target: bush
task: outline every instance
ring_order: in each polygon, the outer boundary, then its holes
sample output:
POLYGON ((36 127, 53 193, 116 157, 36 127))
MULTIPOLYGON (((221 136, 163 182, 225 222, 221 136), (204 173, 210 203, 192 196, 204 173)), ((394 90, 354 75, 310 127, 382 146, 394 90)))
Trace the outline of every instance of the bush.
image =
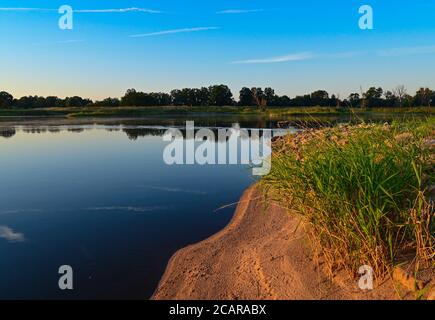
POLYGON ((425 197, 425 193, 434 183, 434 157, 433 142, 434 124, 433 119, 420 122, 405 122, 388 125, 368 125, 346 126, 317 130, 309 130, 295 136, 288 136, 277 141, 274 146, 271 173, 261 182, 284 203, 289 203, 289 208, 302 215, 309 224, 312 237, 332 271, 337 268, 343 267, 352 272, 366 264, 372 266, 378 275, 386 271, 406 253, 412 252, 418 259, 429 263, 434 261, 434 208, 425 197))

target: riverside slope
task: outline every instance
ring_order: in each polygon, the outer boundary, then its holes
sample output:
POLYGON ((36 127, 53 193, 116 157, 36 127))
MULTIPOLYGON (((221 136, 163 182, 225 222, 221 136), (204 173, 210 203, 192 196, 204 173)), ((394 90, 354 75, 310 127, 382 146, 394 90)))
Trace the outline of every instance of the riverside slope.
POLYGON ((237 299, 344 299, 351 297, 341 292, 340 288, 327 279, 312 260, 307 240, 299 220, 291 216, 276 204, 265 207, 261 200, 261 192, 257 186, 252 186, 243 195, 232 221, 225 229, 202 242, 183 248, 172 257, 165 273, 152 299, 177 300, 191 299, 195 300, 210 299, 214 300, 237 299))
POLYGON ((240 201, 233 219, 226 228, 206 240, 179 250, 171 259, 157 289, 151 298, 155 300, 320 300, 381 299, 398 299, 391 281, 385 281, 377 288, 370 292, 363 292, 357 288, 357 280, 351 280, 341 277, 331 280, 314 260, 303 224, 297 216, 288 214, 287 210, 274 203, 265 206, 261 190, 257 184, 246 190, 240 201))

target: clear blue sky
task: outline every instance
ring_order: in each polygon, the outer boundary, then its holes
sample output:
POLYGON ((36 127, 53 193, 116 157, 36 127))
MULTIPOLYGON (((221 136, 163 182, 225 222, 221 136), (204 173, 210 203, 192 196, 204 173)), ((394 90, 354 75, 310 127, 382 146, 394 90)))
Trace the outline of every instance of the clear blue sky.
POLYGON ((221 0, 217 1, 186 0, 160 1, 130 0, 61 0, 2 0, 0 4, 0 90, 6 90, 16 96, 32 94, 66 96, 79 95, 96 99, 107 96, 120 96, 129 88, 147 91, 169 91, 174 88, 207 86, 211 84, 228 84, 235 94, 243 86, 271 86, 280 94, 296 95, 319 89, 325 89, 342 97, 373 85, 391 89, 400 84, 406 85, 411 94, 420 86, 435 87, 435 2, 424 0, 402 1, 379 0, 375 1, 335 0, 326 1, 312 0, 297 1, 283 0, 221 0), (74 8, 74 29, 65 31, 58 28, 58 8, 65 3, 74 8), (358 26, 359 7, 365 3, 374 8, 374 30, 360 30, 358 26), (151 9, 145 10, 107 10, 128 8, 151 9))

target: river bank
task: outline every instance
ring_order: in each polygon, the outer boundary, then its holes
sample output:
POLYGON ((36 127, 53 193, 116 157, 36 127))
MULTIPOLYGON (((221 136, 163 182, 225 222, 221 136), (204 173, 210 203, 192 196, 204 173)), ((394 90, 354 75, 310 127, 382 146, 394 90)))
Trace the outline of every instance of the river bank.
POLYGON ((300 299, 424 299, 433 297, 433 288, 435 277, 434 261, 433 160, 434 135, 433 118, 423 121, 376 125, 346 126, 308 131, 292 136, 283 137, 275 141, 271 173, 245 192, 240 201, 232 221, 224 230, 204 241, 182 249, 172 257, 152 299, 252 299, 256 300, 271 299, 293 300, 300 299), (374 277, 374 289, 366 291, 360 288, 358 272, 361 266, 371 267, 374 277))
POLYGON ((310 242, 307 236, 306 225, 295 215, 289 215, 286 209, 274 202, 266 208, 261 188, 258 184, 249 188, 241 198, 233 219, 225 229, 206 240, 182 249, 172 257, 158 287, 151 298, 157 300, 301 300, 405 299, 413 299, 413 293, 405 288, 395 285, 391 279, 385 278, 377 282, 375 290, 363 291, 358 288, 358 279, 353 279, 341 272, 331 279, 327 274, 322 261, 316 259, 310 247, 310 242))
POLYGON ((97 118, 102 117, 142 117, 155 116, 159 117, 172 116, 222 116, 226 115, 274 117, 293 116, 325 116, 356 115, 362 117, 373 115, 430 115, 435 113, 435 107, 392 108, 372 108, 368 109, 352 108, 320 107, 270 107, 266 109, 262 109, 257 107, 230 106, 214 107, 192 107, 188 106, 144 107, 105 107, 89 106, 87 107, 58 107, 29 109, 19 108, 0 109, 0 117, 51 117, 86 118, 93 117, 97 118))

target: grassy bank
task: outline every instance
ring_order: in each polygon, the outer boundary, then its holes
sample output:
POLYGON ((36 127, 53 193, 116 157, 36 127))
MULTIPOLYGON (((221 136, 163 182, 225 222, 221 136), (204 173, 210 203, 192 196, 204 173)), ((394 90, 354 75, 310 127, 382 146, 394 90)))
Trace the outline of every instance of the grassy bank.
POLYGON ((202 114, 207 115, 211 114, 248 115, 275 116, 326 115, 353 114, 359 115, 375 113, 381 114, 385 113, 398 114, 431 114, 435 113, 435 107, 405 108, 376 108, 368 110, 335 108, 331 107, 291 107, 269 108, 262 110, 257 107, 236 107, 232 106, 214 107, 177 107, 173 106, 163 107, 91 107, 75 107, 55 108, 33 109, 0 109, 0 117, 11 116, 23 117, 30 116, 42 116, 47 117, 51 116, 78 117, 138 117, 168 115, 198 115, 202 114))
POLYGON ((283 137, 275 142, 271 173, 261 181, 266 189, 282 203, 288 204, 290 210, 297 212, 311 225, 311 237, 332 271, 338 268, 344 268, 355 274, 361 265, 371 265, 378 275, 387 272, 393 265, 405 260, 413 259, 417 264, 434 266, 435 252, 435 224, 433 203, 428 199, 433 196, 435 181, 434 171, 435 157, 434 143, 435 135, 435 122, 433 117, 422 121, 396 122, 391 125, 362 125, 313 130, 294 136, 283 137))

